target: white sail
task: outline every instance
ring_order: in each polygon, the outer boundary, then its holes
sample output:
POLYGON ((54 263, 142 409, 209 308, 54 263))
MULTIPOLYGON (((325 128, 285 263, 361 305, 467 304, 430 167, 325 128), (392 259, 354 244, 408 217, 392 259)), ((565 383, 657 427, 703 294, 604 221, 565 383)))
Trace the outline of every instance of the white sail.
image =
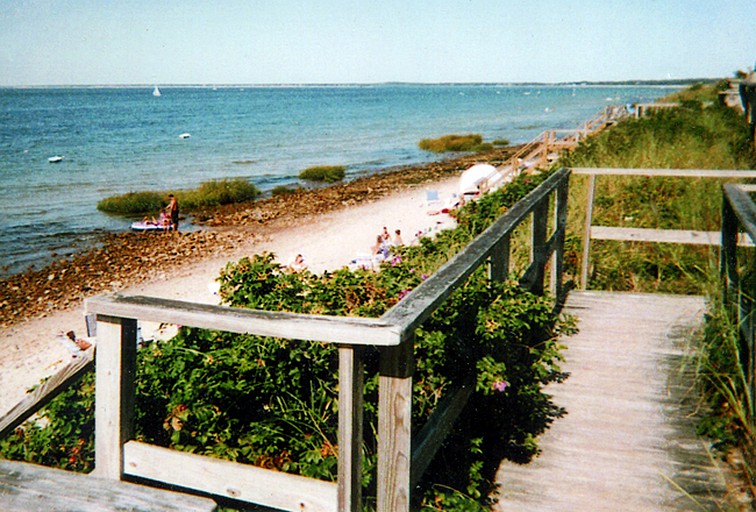
POLYGON ((158 87, 156 86, 155 86, 152 95, 153 93, 153 96, 157 97, 161 96, 161 93, 158 87))

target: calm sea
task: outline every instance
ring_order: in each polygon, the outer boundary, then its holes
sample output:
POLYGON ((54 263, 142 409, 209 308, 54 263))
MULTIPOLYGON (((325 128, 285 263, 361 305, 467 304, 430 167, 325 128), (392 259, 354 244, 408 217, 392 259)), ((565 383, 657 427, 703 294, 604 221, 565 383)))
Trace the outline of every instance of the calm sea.
POLYGON ((108 196, 141 190, 171 190, 195 187, 207 179, 244 176, 265 192, 280 184, 296 183, 298 171, 313 165, 346 165, 349 178, 394 166, 426 162, 439 157, 417 149, 419 139, 454 133, 481 133, 487 141, 504 137, 515 143, 527 142, 546 129, 576 128, 608 105, 648 101, 670 93, 670 88, 650 87, 467 85, 385 85, 353 86, 205 87, 162 87, 160 97, 153 96, 151 88, 60 88, 0 89, 0 277, 19 272, 34 264, 38 269, 53 258, 92 246, 101 233, 127 231, 131 220, 102 214, 96 210, 97 201, 108 196), (65 157, 60 163, 50 163, 47 158, 58 155, 65 157))

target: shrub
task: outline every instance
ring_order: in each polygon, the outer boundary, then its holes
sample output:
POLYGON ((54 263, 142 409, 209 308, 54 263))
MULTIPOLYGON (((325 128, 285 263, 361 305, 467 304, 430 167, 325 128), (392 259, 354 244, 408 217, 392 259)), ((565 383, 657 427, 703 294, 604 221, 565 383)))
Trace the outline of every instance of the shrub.
POLYGON ((346 170, 345 166, 314 166, 302 170, 299 174, 300 179, 309 181, 318 182, 332 183, 340 181, 344 179, 346 170))
POLYGON ((434 139, 423 139, 417 144, 421 149, 437 153, 450 152, 457 152, 480 151, 491 148, 490 144, 483 145, 482 136, 478 134, 473 134, 461 135, 453 134, 444 136, 434 139))
MULTIPOLYGON (((190 210, 195 208, 220 205, 254 200, 260 192, 254 185, 244 178, 235 178, 206 181, 193 190, 175 192, 179 204, 182 209, 190 210)), ((143 191, 114 196, 101 200, 97 205, 98 210, 108 213, 127 215, 138 215, 157 212, 168 204, 168 192, 143 191)))
POLYGON ((492 145, 495 146, 509 146, 511 142, 509 139, 496 139, 492 141, 492 145))
POLYGON ((294 194, 298 193, 304 189, 301 187, 292 187, 284 185, 279 185, 272 189, 271 194, 273 196, 280 196, 294 194))
POLYGON ((158 192, 143 191, 145 192, 131 192, 118 196, 112 196, 99 201, 96 208, 102 212, 109 213, 127 215, 145 214, 157 211, 166 206, 168 203, 166 195, 158 192))
POLYGON ((188 191, 181 191, 176 194, 181 208, 191 209, 200 207, 215 206, 243 202, 255 199, 259 193, 258 189, 250 182, 246 179, 242 178, 227 179, 213 180, 204 182, 196 189, 188 191))

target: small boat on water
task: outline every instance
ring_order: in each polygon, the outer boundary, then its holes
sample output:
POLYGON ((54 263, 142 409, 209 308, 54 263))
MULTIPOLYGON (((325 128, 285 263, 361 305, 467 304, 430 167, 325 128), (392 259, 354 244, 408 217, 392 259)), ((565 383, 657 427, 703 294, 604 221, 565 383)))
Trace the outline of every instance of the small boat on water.
POLYGON ((189 133, 183 133, 179 135, 179 138, 184 139, 190 138, 191 136, 191 134, 189 133))
POLYGON ((153 96, 157 97, 161 96, 161 93, 158 87, 159 86, 155 86, 152 93, 153 95, 153 96))
POLYGON ((57 163, 61 162, 64 158, 64 156, 56 155, 57 156, 52 156, 48 158, 48 162, 51 163, 57 163))

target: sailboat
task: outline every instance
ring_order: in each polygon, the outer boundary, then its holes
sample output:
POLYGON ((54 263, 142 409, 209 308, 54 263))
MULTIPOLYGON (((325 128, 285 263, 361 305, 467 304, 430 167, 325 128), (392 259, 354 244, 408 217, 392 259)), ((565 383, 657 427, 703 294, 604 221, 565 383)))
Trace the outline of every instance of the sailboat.
POLYGON ((161 96, 161 93, 158 87, 159 86, 155 86, 152 95, 153 93, 153 96, 157 97, 161 96))

